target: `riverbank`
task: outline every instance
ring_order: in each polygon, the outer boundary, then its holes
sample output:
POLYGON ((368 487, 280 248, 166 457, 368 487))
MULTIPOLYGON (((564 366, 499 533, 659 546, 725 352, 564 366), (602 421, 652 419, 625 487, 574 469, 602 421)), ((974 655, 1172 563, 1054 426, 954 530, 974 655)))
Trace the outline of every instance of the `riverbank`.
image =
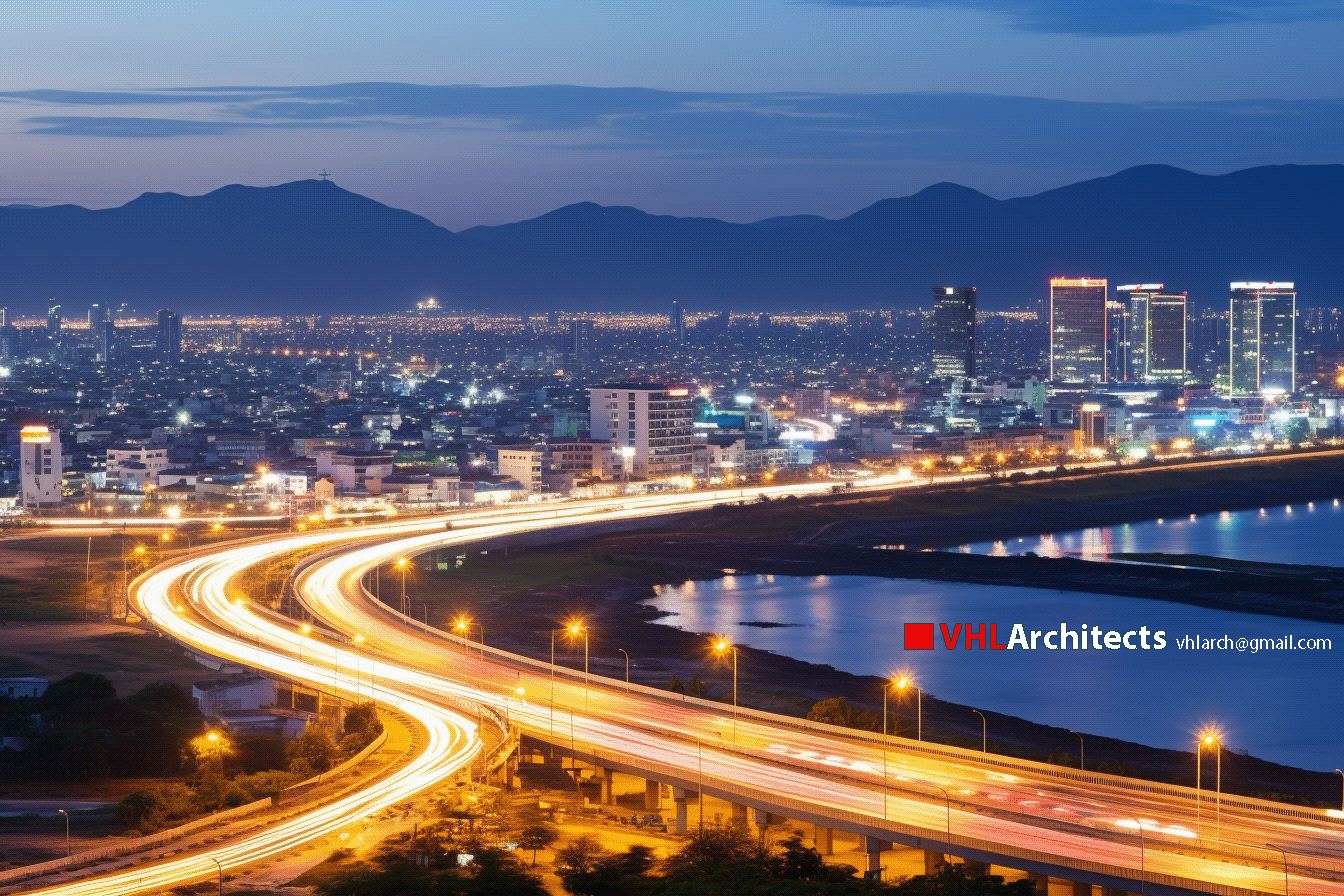
MULTIPOLYGON (((592 670, 619 680, 625 673, 622 648, 631 656, 631 679, 655 687, 678 685, 722 700, 731 693, 731 670, 713 660, 706 633, 684 632, 647 603, 658 585, 716 578, 729 569, 742 573, 789 575, 861 575, 1026 586, 1177 601, 1213 608, 1344 623, 1344 585, 1304 588, 1300 576, 1246 575, 1244 569, 1184 569, 1165 565, 1098 564, 1072 559, 973 556, 924 549, 1052 531, 1344 496, 1344 451, 1197 466, 1135 468, 1046 479, 924 489, 879 497, 843 495, 726 507, 677 519, 665 527, 550 546, 467 555, 463 567, 442 573, 419 570, 408 587, 413 601, 428 604, 429 622, 446 627, 460 613, 485 621, 488 643, 545 660, 550 657, 550 632, 571 618, 583 617, 589 629, 592 670), (873 545, 903 545, 905 550, 876 550, 873 545)), ((788 714, 805 715, 816 701, 843 696, 856 708, 880 712, 883 680, 743 646, 738 669, 741 703, 788 714)), ((1338 778, 1228 752, 1224 784, 1232 792, 1329 806, 1338 802, 1338 778)), ((1086 733, 1088 766, 1156 780, 1193 785, 1193 755, 1086 733)), ((1070 731, 987 710, 991 751, 1076 765, 1078 739, 1070 731)), ((979 719, 965 706, 924 696, 925 737, 970 748, 980 746, 979 719)), ((582 645, 556 644, 560 663, 582 664, 582 645)), ((907 732, 914 724, 909 706, 895 709, 893 726, 907 732)), ((749 643, 750 628, 732 634, 749 643)))

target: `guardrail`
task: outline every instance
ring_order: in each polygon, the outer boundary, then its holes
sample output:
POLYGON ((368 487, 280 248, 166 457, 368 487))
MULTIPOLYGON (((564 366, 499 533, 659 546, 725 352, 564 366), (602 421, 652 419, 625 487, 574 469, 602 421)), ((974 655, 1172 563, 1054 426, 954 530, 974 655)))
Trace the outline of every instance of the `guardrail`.
MULTIPOLYGON (((1018 847, 1014 845, 886 820, 841 808, 813 803, 747 786, 737 781, 710 777, 698 785, 712 787, 719 796, 740 798, 746 802, 762 803, 804 817, 821 815, 830 820, 846 822, 856 827, 887 831, 932 843, 944 843, 998 856, 1136 882, 1145 882, 1217 896, 1264 896, 1265 891, 1230 885, 1213 883, 1153 872, 1144 873, 1132 868, 1018 847)), ((590 743, 580 742, 584 752, 600 765, 604 762, 638 770, 652 779, 686 780, 686 769, 650 760, 604 750, 590 743)))
MULTIPOLYGON (((935 744, 845 727, 762 711, 738 705, 737 716, 777 726, 882 746, 894 752, 935 757, 957 762, 1012 770, 1074 782, 1186 799, 1193 804, 1197 791, 1191 788, 1095 772, 1090 772, 947 745, 935 744)), ((480 644, 406 616, 378 600, 365 588, 365 594, 369 603, 407 625, 466 650, 484 653, 497 659, 577 682, 586 680, 583 672, 480 644)), ((1344 823, 1324 809, 1297 806, 1223 793, 1221 799, 1222 805, 1319 822, 1344 829, 1344 823)), ((624 683, 600 674, 586 676, 592 685, 618 692, 629 692, 663 701, 695 705, 726 717, 731 716, 731 708, 722 703, 632 683, 627 687, 624 683)))
POLYGON ((309 793, 318 786, 352 769, 386 743, 387 735, 385 730, 375 740, 354 756, 337 766, 314 777, 281 790, 278 794, 230 809, 212 813, 179 826, 137 838, 108 844, 58 859, 11 869, 0 873, 0 885, 19 881, 112 858, 117 858, 167 844, 205 829, 227 823, 294 800, 309 793))

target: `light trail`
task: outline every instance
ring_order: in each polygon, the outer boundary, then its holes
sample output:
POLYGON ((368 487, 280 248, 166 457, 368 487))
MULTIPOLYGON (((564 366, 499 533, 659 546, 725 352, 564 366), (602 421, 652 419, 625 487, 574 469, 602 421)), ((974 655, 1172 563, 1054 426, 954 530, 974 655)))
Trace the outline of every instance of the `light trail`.
MULTIPOLYGON (((555 724, 568 722, 573 739, 613 753, 656 759, 691 776, 703 773, 826 810, 856 812, 881 822, 883 799, 874 771, 882 748, 844 737, 805 732, 783 719, 777 724, 744 716, 735 724, 736 747, 721 747, 732 720, 717 709, 622 690, 595 676, 591 688, 561 679, 549 699, 549 677, 518 657, 471 658, 384 607, 373 607, 359 580, 364 572, 383 561, 444 546, 565 526, 648 519, 754 499, 829 494, 837 483, 823 482, 608 498, 541 506, 496 508, 259 538, 184 554, 137 578, 131 599, 147 620, 196 650, 363 700, 368 695, 426 726, 427 749, 406 766, 368 788, 233 844, 139 868, 33 891, 54 896, 107 896, 145 892, 212 878, 217 858, 226 871, 243 867, 340 829, 452 777, 481 750, 475 725, 449 706, 478 702, 508 711, 514 681, 531 694, 548 693, 548 703, 514 701, 514 719, 523 729, 555 738, 555 724), (227 598, 227 583, 247 568, 295 551, 324 548, 350 541, 357 543, 307 567, 295 587, 321 620, 348 640, 344 645, 311 638, 227 598), (556 710, 556 706, 581 707, 596 695, 590 711, 556 710), (176 588, 190 607, 177 608, 176 588), (375 537, 390 540, 370 545, 357 542, 375 537)), ((893 741, 887 755, 898 754, 891 781, 920 788, 954 786, 959 795, 1022 806, 1046 797, 1081 818, 1104 816, 1095 831, 1082 834, 1035 823, 1019 810, 1011 819, 992 817, 959 796, 954 806, 900 790, 886 800, 887 816, 935 830, 950 816, 954 833, 1135 868, 1139 850, 1116 833, 1119 817, 1134 815, 1112 789, 1068 783, 1044 774, 1009 788, 973 762, 910 754, 893 741)), ((1165 851, 1149 840, 1148 871, 1272 890, 1279 872, 1165 851)), ((1339 830, 1245 811, 1241 829, 1253 844, 1269 836, 1297 837, 1290 845, 1324 851, 1321 838, 1339 837, 1339 830)), ((1159 823, 1173 829, 1188 818, 1188 800, 1129 793, 1145 819, 1166 812, 1180 817, 1159 823)), ((928 482, 891 474, 857 482, 847 493, 868 493, 925 486, 928 482)), ((1304 876, 1316 893, 1344 896, 1344 883, 1304 876)), ((983 482, 987 472, 938 477, 941 482, 983 482)), ((1224 810, 1224 828, 1237 833, 1237 812, 1224 810)), ((1071 464, 1077 470, 1114 470, 1109 463, 1071 464)), ((1325 854, 1338 856, 1338 838, 1325 854)))

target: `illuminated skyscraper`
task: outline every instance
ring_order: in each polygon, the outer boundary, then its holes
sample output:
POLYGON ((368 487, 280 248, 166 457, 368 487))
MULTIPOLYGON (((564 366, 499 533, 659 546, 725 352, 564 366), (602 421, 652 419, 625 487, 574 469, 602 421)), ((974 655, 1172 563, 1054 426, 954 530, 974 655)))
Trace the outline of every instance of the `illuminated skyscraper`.
POLYGON ((1185 293, 1165 293, 1163 284, 1137 284, 1118 287, 1125 313, 1125 324, 1118 361, 1125 366, 1114 371, 1117 375, 1123 372, 1126 379, 1143 382, 1184 382, 1187 377, 1187 298, 1185 293))
POLYGON ((170 364, 176 364, 180 361, 181 347, 181 319, 179 314, 167 309, 158 311, 156 346, 161 356, 170 364))
POLYGON ((1229 385, 1233 395, 1291 393, 1295 388, 1295 311, 1296 293, 1292 282, 1270 282, 1232 282, 1231 287, 1229 341, 1229 385))
POLYGON ((585 366, 592 362, 594 345, 594 324, 592 320, 582 319, 576 319, 570 321, 571 351, 571 356, 578 365, 585 366))
POLYGON ((674 341, 678 343, 684 343, 686 336, 686 329, 683 309, 679 301, 673 301, 669 322, 674 341))
POLYGON ((1107 280, 1091 278, 1055 278, 1050 281, 1050 375, 1051 380, 1101 382, 1106 380, 1107 322, 1107 280))
POLYGON ((975 322, 976 318, 976 287, 933 287, 934 306, 931 320, 934 376, 941 379, 974 377, 976 366, 975 322))

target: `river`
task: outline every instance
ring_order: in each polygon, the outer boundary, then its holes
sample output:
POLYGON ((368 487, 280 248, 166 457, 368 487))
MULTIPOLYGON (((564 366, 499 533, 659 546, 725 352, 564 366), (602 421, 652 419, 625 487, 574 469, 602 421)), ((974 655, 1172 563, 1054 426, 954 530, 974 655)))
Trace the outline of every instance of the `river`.
MULTIPOLYGON (((666 622, 690 631, 722 633, 751 646, 865 675, 910 670, 927 692, 944 699, 1075 730, 1177 749, 1189 749, 1202 725, 1219 725, 1228 748, 1290 765, 1328 771, 1344 764, 1338 721, 1344 714, 1339 659, 1344 647, 1344 626, 1216 610, 1156 600, 1040 589, 851 576, 727 576, 721 579, 661 587, 652 604, 675 615, 666 622), (1098 627, 1120 633, 1149 629, 1149 649, 1141 649, 1137 633, 1129 639, 1136 648, 1049 650, 1040 639, 1035 649, 967 649, 963 638, 955 649, 945 649, 939 628, 934 650, 904 650, 903 633, 906 622, 970 626, 995 623, 998 642, 1007 643, 1016 623, 1027 633, 1098 627), (1181 649, 1182 638, 1235 639, 1329 639, 1332 648, 1283 650, 1181 649), (743 627, 744 622, 780 623, 787 627, 743 627), (1165 649, 1156 649, 1152 633, 1164 632, 1165 649)), ((1326 551, 1340 564, 1339 550, 1318 529, 1332 530, 1344 518, 1329 501, 1323 506, 1276 512, 1279 526, 1259 525, 1257 514, 1121 526, 1101 539, 1114 550, 1199 552, 1289 562, 1322 562, 1326 551), (1299 526, 1297 519, 1317 514, 1314 526, 1299 526)), ((1094 536, 1055 534, 1062 553, 1085 550, 1094 536)))

